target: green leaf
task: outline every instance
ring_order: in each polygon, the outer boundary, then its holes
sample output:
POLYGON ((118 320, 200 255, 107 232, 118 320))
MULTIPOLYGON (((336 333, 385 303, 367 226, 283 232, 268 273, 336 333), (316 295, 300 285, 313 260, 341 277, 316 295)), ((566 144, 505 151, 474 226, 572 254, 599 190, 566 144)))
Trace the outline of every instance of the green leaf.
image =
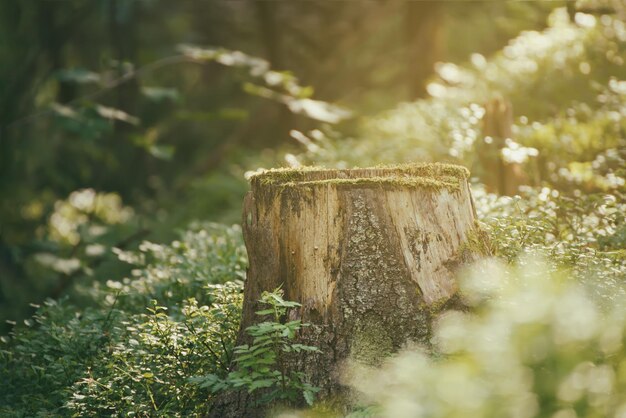
POLYGON ((95 105, 94 109, 98 115, 105 119, 116 120, 122 121, 132 125, 139 125, 140 119, 125 112, 119 109, 104 106, 100 105, 95 105))
POLYGON ((161 102, 169 100, 172 101, 180 101, 180 95, 177 89, 172 88, 154 87, 142 87, 141 91, 144 96, 153 101, 157 102, 161 102))
POLYGON ((252 382, 248 389, 248 393, 250 393, 257 389, 262 388, 266 388, 271 387, 275 384, 277 383, 275 379, 264 379, 262 380, 257 380, 252 382))
POLYGON ((171 145, 165 145, 151 144, 147 149, 150 155, 156 158, 164 160, 171 160, 173 156, 175 151, 175 147, 171 145))
POLYGON ((309 406, 312 406, 314 402, 315 398, 315 393, 309 390, 306 390, 302 392, 305 400, 309 406))
POLYGON ((100 74, 93 72, 87 70, 83 68, 76 68, 72 69, 67 69, 59 70, 56 74, 57 79, 64 82, 71 82, 79 84, 100 83, 101 79, 100 74))
POLYGON ((265 315, 274 314, 274 309, 267 309, 265 310, 257 311, 256 314, 261 316, 265 315))
POLYGON ((252 354, 244 354, 246 355, 239 356, 234 360, 237 362, 243 362, 254 357, 254 355, 252 354))
POLYGON ((266 347, 261 347, 257 348, 253 351, 253 355, 258 357, 259 356, 262 354, 266 353, 272 349, 272 347, 268 346, 264 346, 266 347))

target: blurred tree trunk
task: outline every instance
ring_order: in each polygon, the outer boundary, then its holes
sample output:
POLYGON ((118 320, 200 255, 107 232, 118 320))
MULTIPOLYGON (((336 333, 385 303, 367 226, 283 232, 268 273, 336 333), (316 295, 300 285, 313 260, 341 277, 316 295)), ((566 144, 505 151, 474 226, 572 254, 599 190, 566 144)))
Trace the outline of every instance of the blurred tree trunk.
POLYGON ((483 134, 485 138, 484 142, 478 142, 478 155, 484 169, 481 180, 489 192, 495 192, 501 195, 514 195, 518 192, 519 186, 528 183, 528 177, 525 173, 521 164, 506 161, 503 154, 503 150, 507 145, 507 139, 513 139, 512 129, 513 123, 513 107, 509 101, 500 98, 496 98, 489 101, 485 106, 485 114, 483 118, 483 134))
MULTIPOLYGON (((111 56, 116 62, 112 63, 116 73, 116 78, 123 78, 129 76, 138 64, 137 59, 137 30, 139 26, 138 18, 141 2, 129 0, 109 0, 109 29, 111 56)), ((114 184, 108 184, 111 179, 103 177, 98 178, 98 183, 107 188, 119 190, 123 197, 129 197, 132 191, 128 189, 127 179, 132 177, 138 171, 144 171, 140 167, 148 161, 146 154, 142 149, 133 145, 129 140, 128 135, 134 128, 130 125, 118 120, 112 121, 114 127, 113 140, 109 142, 112 154, 118 159, 121 171, 128 173, 112 180, 118 182, 114 184)), ((138 78, 133 76, 115 88, 113 107, 120 109, 131 115, 136 116, 139 110, 140 86, 138 78)), ((135 186, 142 183, 142 179, 135 178, 135 186)))
MULTIPOLYGON (((51 66, 51 71, 58 71, 66 67, 64 54, 63 50, 67 41, 63 38, 64 34, 60 31, 57 23, 59 19, 59 4, 55 2, 42 2, 38 11, 39 43, 45 52, 51 66)), ((75 84, 67 81, 59 80, 59 88, 57 94, 57 102, 66 103, 75 98, 76 92, 76 88, 75 84)))
MULTIPOLYGON (((131 71, 131 65, 138 65, 136 61, 137 55, 137 40, 138 14, 140 2, 125 0, 109 0, 109 31, 112 54, 113 58, 117 61, 116 65, 117 75, 122 77, 131 71)), ((139 85, 137 79, 134 77, 123 84, 116 89, 117 95, 117 107, 123 109, 129 113, 133 114, 137 106, 139 85)))
POLYGON ((405 20, 406 29, 407 67, 408 78, 407 76, 409 98, 410 100, 427 96, 426 82, 433 73, 435 63, 443 59, 444 38, 443 23, 443 6, 440 0, 425 0, 423 1, 407 1, 405 20))
POLYGON ((274 68, 283 68, 280 32, 280 27, 277 23, 276 15, 277 11, 276 4, 264 1, 259 1, 254 3, 255 10, 258 22, 261 37, 268 59, 274 68))

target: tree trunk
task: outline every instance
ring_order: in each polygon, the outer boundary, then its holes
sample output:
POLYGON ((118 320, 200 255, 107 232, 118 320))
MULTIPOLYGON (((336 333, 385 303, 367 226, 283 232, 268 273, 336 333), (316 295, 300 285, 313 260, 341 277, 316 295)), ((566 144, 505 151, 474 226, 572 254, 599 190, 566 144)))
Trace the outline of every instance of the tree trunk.
POLYGON ((507 145, 506 141, 513 138, 512 130, 513 124, 513 108, 510 102, 501 98, 495 98, 486 103, 483 119, 483 132, 485 139, 490 137, 490 142, 481 141, 477 142, 479 159, 484 170, 481 179, 489 192, 512 196, 518 193, 519 186, 530 183, 521 163, 509 162, 505 161, 502 151, 507 145))
MULTIPOLYGON (((475 238, 475 213, 467 179, 469 172, 463 167, 440 164, 424 164, 382 168, 342 170, 292 169, 271 170, 254 176, 244 203, 244 236, 250 263, 244 293, 244 310, 239 342, 247 342, 244 330, 256 321, 255 312, 261 308, 257 302, 263 291, 283 287, 286 298, 303 304, 297 314, 303 321, 312 323, 300 337, 304 343, 320 347, 322 354, 303 355, 293 366, 306 373, 310 383, 321 388, 320 397, 330 401, 346 399, 347 392, 341 384, 342 372, 347 359, 376 366, 388 355, 412 344, 429 345, 433 315, 454 301, 457 288, 453 272, 459 264, 475 258, 476 252, 468 243, 475 238)), ((262 413, 249 411, 230 414, 220 406, 219 416, 254 416, 262 413)), ((237 402, 240 409, 243 401, 240 396, 237 402)))
POLYGON ((406 32, 406 42, 408 65, 407 64, 408 78, 409 100, 413 100, 427 96, 426 83, 434 73, 435 64, 443 59, 444 45, 444 25, 443 2, 437 1, 407 1, 405 18, 406 32))

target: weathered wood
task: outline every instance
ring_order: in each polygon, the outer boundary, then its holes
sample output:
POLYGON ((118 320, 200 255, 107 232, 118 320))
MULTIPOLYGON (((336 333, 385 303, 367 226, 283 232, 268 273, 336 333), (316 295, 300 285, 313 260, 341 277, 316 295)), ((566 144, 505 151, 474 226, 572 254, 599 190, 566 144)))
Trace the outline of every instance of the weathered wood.
MULTIPOLYGON (((283 287, 286 298, 303 304, 297 315, 313 325, 300 336, 305 343, 318 346, 324 353, 303 355, 293 366, 306 373, 313 384, 322 388, 321 396, 327 399, 343 395, 341 377, 343 364, 349 359, 376 365, 386 356, 410 344, 429 345, 432 316, 453 300, 457 287, 453 274, 458 265, 477 256, 469 243, 476 234, 475 212, 467 179, 469 172, 463 167, 441 164, 421 164, 346 170, 296 169, 269 170, 251 178, 251 189, 244 201, 243 231, 249 258, 249 269, 245 286, 242 330, 256 321, 254 311, 261 309, 257 302, 263 291, 283 287)), ((239 340, 246 341, 243 331, 239 340)))

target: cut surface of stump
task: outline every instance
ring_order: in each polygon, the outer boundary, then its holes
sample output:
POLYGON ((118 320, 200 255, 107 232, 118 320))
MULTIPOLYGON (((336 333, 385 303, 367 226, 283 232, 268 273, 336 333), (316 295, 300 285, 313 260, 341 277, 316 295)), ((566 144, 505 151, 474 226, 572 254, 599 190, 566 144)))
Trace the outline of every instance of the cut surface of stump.
POLYGON ((286 299, 297 301, 302 305, 296 316, 312 325, 300 336, 304 343, 320 347, 322 354, 303 354, 293 366, 306 373, 311 383, 321 388, 321 398, 338 397, 344 390, 341 384, 342 368, 348 359, 372 365, 378 364, 388 355, 412 344, 429 345, 432 317, 454 298, 456 290, 455 271, 459 264, 477 257, 468 243, 476 233, 475 212, 468 182, 469 172, 463 167, 444 164, 413 164, 397 166, 356 169, 325 169, 309 168, 269 170, 251 177, 251 189, 244 200, 243 231, 249 258, 249 268, 244 291, 244 310, 239 342, 246 342, 244 329, 259 320, 254 316, 262 293, 282 286, 286 299))

